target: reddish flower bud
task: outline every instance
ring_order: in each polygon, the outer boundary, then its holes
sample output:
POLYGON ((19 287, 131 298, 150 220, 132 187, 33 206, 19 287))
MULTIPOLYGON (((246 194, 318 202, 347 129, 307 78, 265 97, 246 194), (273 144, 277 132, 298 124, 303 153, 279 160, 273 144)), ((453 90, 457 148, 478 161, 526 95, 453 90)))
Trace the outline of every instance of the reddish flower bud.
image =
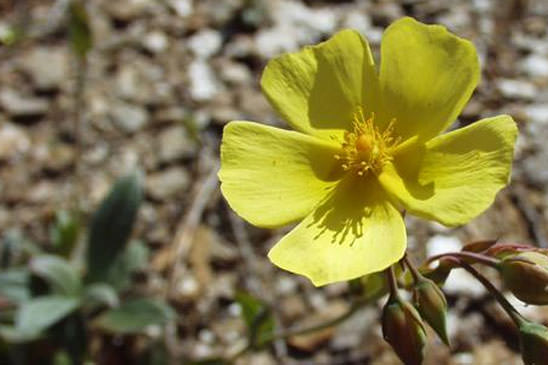
POLYGON ((384 339, 390 344, 396 353, 403 362, 408 365, 421 365, 423 358, 423 352, 427 337, 425 329, 419 314, 411 304, 391 296, 388 301, 383 310, 382 323, 382 327, 384 339))
POLYGON ((517 255, 509 257, 503 260, 500 265, 500 269, 504 282, 510 291, 519 299, 526 303, 530 304, 543 305, 548 304, 548 256, 538 252, 529 251, 521 253, 517 255))

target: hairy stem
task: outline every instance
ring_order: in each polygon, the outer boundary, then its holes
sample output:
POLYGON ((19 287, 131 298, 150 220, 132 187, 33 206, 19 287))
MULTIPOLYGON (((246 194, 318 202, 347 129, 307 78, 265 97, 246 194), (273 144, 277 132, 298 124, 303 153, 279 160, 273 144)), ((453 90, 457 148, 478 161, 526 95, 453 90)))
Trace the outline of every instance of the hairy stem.
POLYGON ((520 314, 508 301, 496 287, 483 275, 469 264, 462 260, 456 259, 455 262, 475 277, 494 297, 497 301, 518 327, 523 323, 524 319, 520 314))
MULTIPOLYGON (((480 254, 476 253, 463 251, 464 252, 453 252, 436 255, 428 258, 425 264, 428 264, 434 261, 444 258, 454 258, 458 259, 461 258, 465 258, 472 259, 480 263, 487 265, 496 269, 499 267, 499 260, 480 254)), ((458 261, 463 261, 462 259, 458 261)))

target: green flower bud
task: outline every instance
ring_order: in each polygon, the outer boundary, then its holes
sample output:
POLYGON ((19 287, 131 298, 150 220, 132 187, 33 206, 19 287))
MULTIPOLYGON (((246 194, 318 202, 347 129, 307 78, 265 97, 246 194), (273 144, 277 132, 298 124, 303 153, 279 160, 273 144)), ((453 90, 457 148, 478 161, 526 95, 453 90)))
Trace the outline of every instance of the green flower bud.
POLYGON ((520 332, 520 342, 522 357, 525 365, 544 365, 548 360, 548 328, 540 324, 524 321, 520 326, 519 330, 520 332))
POLYGON ((449 346, 449 341, 447 333, 446 325, 447 301, 441 289, 431 280, 423 278, 415 285, 413 296, 415 306, 424 320, 430 325, 446 345, 449 346))
POLYGON ((500 267, 501 274, 505 284, 512 293, 519 299, 528 304, 543 305, 548 304, 548 256, 538 252, 529 251, 505 259, 501 262, 500 267))
POLYGON ((383 309, 382 322, 383 337, 392 347, 401 360, 408 365, 421 365, 423 358, 423 352, 427 337, 425 329, 419 314, 416 310, 410 303, 402 301, 401 299, 391 296, 383 309))

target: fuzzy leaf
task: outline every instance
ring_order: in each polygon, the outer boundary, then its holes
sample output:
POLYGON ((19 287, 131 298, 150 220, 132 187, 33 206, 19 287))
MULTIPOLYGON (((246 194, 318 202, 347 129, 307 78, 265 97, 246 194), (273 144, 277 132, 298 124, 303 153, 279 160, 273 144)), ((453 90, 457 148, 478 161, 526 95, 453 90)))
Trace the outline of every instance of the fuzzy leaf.
POLYGON ((92 48, 93 40, 87 12, 84 5, 79 1, 74 0, 70 2, 69 11, 69 34, 71 45, 74 51, 80 58, 84 58, 89 50, 92 48))
POLYGON ((120 307, 112 309, 102 314, 96 319, 95 324, 99 327, 106 331, 121 334, 138 333, 143 331, 147 326, 154 325, 163 325, 174 317, 174 311, 166 304, 157 300, 145 299, 136 299, 123 303, 120 307))
POLYGON ((51 295, 34 298, 22 304, 17 311, 15 320, 16 328, 20 333, 31 335, 38 334, 68 315, 78 307, 80 303, 78 298, 56 295, 51 295))
POLYGON ((87 254, 88 273, 90 281, 104 281, 109 271, 119 256, 124 250, 132 230, 142 198, 142 190, 140 178, 138 173, 134 173, 118 180, 113 187, 96 212, 92 221, 89 236, 87 254))
POLYGON ((50 285, 53 293, 70 296, 75 296, 79 294, 82 288, 79 272, 69 263, 65 260, 59 257, 52 255, 42 255, 33 259, 30 263, 30 269, 32 273, 46 281, 50 285))
POLYGON ((236 294, 236 300, 242 309, 242 316, 246 323, 248 330, 248 338, 253 347, 262 347, 271 338, 274 331, 275 323, 270 308, 258 299, 247 293, 240 292, 236 294))

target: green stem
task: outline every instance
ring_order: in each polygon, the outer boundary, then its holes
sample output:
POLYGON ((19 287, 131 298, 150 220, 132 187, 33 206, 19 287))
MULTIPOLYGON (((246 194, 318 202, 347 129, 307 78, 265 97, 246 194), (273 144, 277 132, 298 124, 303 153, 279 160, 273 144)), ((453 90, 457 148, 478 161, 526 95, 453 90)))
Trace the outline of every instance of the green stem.
MULTIPOLYGON (((496 269, 498 269, 500 261, 496 259, 480 254, 469 252, 464 251, 462 252, 451 252, 433 256, 429 258, 425 263, 428 264, 434 261, 444 258, 450 258, 452 257, 457 259, 461 258, 465 258, 472 259, 480 263, 487 265, 496 269)), ((463 260, 458 260, 461 261, 463 260)))
POLYGON ((361 301, 357 301, 344 313, 339 316, 332 319, 326 322, 318 324, 313 326, 301 328, 290 329, 286 331, 278 333, 273 336, 272 340, 277 340, 299 335, 304 335, 313 332, 319 331, 328 328, 332 327, 344 321, 350 317, 358 310, 364 306, 368 302, 363 300, 361 301))
POLYGON ((401 300, 400 295, 398 291, 398 287, 397 282, 394 271, 393 265, 389 267, 385 270, 385 271, 388 284, 390 293, 390 298, 396 300, 401 300))
POLYGON ((466 270, 471 274, 490 292, 513 321, 518 327, 524 322, 524 318, 520 314, 508 301, 496 287, 484 276, 478 271, 465 261, 457 259, 456 261, 460 266, 466 270))
MULTIPOLYGON (((272 334, 272 335, 264 340, 264 344, 274 341, 300 335, 304 335, 332 327, 344 321, 353 315, 358 310, 370 302, 362 299, 354 302, 348 310, 339 316, 319 324, 300 328, 292 328, 272 334)), ((252 344, 248 342, 248 344, 229 358, 227 362, 232 363, 237 359, 253 348, 252 344)))
POLYGON ((404 262, 409 269, 415 283, 416 284, 420 282, 420 281, 424 279, 422 275, 412 263, 409 259, 407 253, 406 253, 403 258, 404 262))

